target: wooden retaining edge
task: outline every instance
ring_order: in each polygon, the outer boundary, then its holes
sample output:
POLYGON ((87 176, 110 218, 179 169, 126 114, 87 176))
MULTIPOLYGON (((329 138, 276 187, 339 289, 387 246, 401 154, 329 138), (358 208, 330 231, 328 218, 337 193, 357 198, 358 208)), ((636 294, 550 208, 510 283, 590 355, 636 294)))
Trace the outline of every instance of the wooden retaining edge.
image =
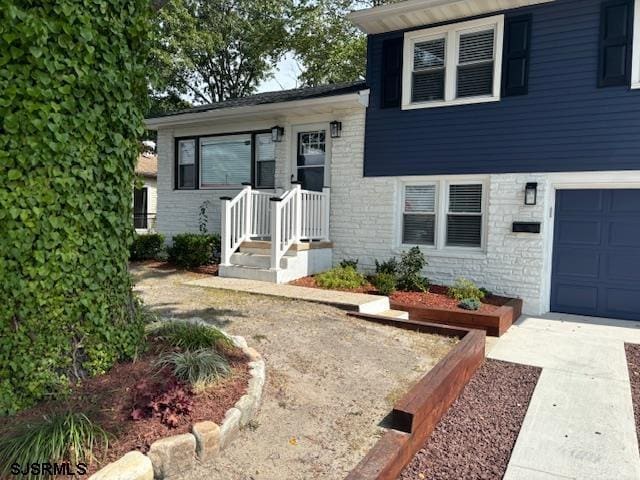
POLYGON ((220 451, 233 442, 242 427, 246 426, 256 414, 261 402, 265 380, 265 362, 257 351, 247 345, 246 340, 240 336, 230 336, 236 347, 240 348, 249 360, 250 379, 248 383, 247 391, 226 414, 220 426, 209 420, 193 424, 189 433, 162 438, 154 442, 146 456, 138 451, 129 452, 118 460, 107 465, 91 476, 88 480, 159 480, 183 474, 194 468, 197 462, 208 463, 215 460, 220 451))
POLYGON ((374 315, 351 313, 349 315, 378 323, 421 332, 460 338, 458 344, 408 392, 395 404, 390 416, 391 428, 383 435, 360 463, 347 475, 346 480, 395 480, 428 438, 451 405, 455 401, 479 366, 483 363, 485 356, 485 332, 481 330, 472 330, 438 324, 431 324, 423 322, 391 319, 374 315))
POLYGON ((480 313, 472 311, 456 311, 440 308, 424 307, 404 304, 399 302, 391 302, 391 308, 395 310, 399 310, 408 312, 411 320, 420 321, 425 321, 431 323, 454 325, 462 328, 473 329, 481 329, 486 331, 488 335, 499 337, 504 334, 519 317, 522 313, 522 307, 523 303, 521 299, 513 298, 493 312, 489 313, 480 313))

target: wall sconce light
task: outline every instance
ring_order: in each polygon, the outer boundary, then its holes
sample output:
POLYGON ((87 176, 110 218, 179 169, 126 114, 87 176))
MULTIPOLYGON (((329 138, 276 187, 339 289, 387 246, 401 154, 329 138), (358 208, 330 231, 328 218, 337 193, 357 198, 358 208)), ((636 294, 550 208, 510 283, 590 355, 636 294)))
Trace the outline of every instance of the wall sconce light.
POLYGON ((342 127, 342 123, 338 121, 333 121, 331 122, 330 123, 330 132, 331 138, 339 138, 341 137, 342 127))
POLYGON ((536 205, 537 201, 537 188, 538 184, 534 182, 526 183, 525 196, 525 205, 536 205))
POLYGON ((275 126, 271 128, 271 134, 273 143, 274 142, 281 142, 284 134, 284 127, 275 126))

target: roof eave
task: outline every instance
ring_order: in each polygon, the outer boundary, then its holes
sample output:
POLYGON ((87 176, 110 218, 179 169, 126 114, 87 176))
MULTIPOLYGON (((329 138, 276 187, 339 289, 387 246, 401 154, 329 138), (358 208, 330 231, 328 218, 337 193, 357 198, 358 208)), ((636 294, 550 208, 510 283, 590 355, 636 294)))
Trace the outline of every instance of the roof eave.
POLYGON ((187 113, 151 118, 145 120, 145 128, 153 130, 163 127, 182 125, 200 122, 208 120, 227 119, 247 117, 257 114, 263 114, 273 112, 275 115, 280 114, 284 114, 289 110, 302 107, 310 107, 314 106, 335 104, 337 106, 344 105, 345 102, 354 102, 364 105, 362 99, 369 92, 368 88, 356 92, 345 94, 333 95, 317 98, 297 100, 282 102, 236 107, 221 108, 202 112, 187 113))
POLYGON ((480 2, 476 0, 408 0, 403 2, 395 3, 351 12, 348 17, 359 29, 368 34, 376 34, 406 29, 490 13, 537 4, 548 3, 555 0, 496 0, 492 2, 480 2))

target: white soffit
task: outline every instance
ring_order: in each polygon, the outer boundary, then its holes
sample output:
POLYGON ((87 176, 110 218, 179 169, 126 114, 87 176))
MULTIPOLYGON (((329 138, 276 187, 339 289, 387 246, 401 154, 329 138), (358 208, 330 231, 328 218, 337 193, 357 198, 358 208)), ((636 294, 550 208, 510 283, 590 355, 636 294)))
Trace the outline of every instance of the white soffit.
POLYGON ((495 12, 532 5, 551 2, 555 0, 406 0, 401 2, 352 12, 348 16, 353 23, 366 33, 375 34, 417 27, 495 12))

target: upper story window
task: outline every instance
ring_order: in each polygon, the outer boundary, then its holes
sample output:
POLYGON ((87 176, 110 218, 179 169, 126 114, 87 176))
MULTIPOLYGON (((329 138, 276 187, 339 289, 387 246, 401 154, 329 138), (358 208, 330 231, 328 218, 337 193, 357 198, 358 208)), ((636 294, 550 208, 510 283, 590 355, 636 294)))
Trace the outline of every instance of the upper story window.
POLYGON ((492 17, 406 33, 404 39, 403 95, 402 104, 403 109, 437 107, 442 106, 493 101, 500 100, 502 50, 504 23, 504 15, 492 17))

